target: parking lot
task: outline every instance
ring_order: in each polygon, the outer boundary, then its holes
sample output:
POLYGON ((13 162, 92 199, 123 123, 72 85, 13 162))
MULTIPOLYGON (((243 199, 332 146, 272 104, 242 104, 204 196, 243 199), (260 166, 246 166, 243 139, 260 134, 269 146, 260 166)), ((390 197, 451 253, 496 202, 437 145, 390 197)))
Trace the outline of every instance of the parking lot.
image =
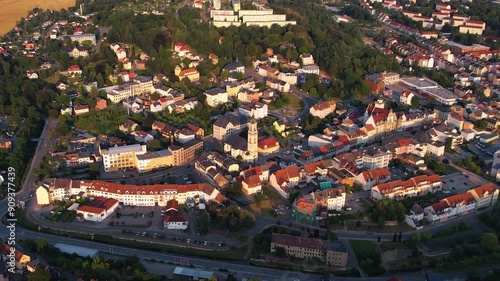
POLYGON ((466 174, 459 172, 453 174, 442 176, 441 179, 443 183, 443 191, 449 191, 453 193, 466 193, 470 189, 475 187, 481 185, 488 183, 488 181, 475 176, 473 180, 466 174))

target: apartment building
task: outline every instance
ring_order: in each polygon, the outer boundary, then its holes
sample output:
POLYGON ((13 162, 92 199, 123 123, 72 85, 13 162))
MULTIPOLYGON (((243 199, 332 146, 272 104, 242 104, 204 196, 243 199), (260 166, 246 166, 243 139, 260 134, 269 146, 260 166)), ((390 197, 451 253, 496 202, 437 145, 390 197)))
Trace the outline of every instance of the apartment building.
POLYGON ((330 211, 334 210, 336 211, 340 211, 344 208, 346 199, 346 191, 344 186, 338 186, 340 187, 326 189, 321 191, 317 191, 310 194, 310 195, 314 201, 318 208, 318 210, 325 210, 330 211))
POLYGON ((375 201, 386 199, 398 200, 409 197, 423 196, 429 193, 434 193, 441 190, 442 182, 439 175, 433 175, 429 176, 425 175, 420 175, 422 176, 417 176, 405 181, 398 180, 384 183, 375 186, 371 188, 371 198, 375 201))
POLYGON ((472 193, 466 192, 468 193, 454 195, 446 198, 437 203, 435 203, 428 207, 424 208, 424 212, 427 219, 433 223, 438 222, 443 222, 453 218, 465 215, 474 212, 476 209, 476 201, 472 193))
POLYGON ((193 160, 202 153, 203 149, 203 141, 199 139, 193 139, 183 144, 177 145, 171 145, 168 149, 172 156, 172 164, 175 166, 182 165, 188 162, 193 160))
POLYGON ((123 84, 118 86, 113 86, 112 89, 107 90, 107 97, 111 102, 116 103, 120 102, 120 101, 128 99, 132 97, 139 96, 145 94, 152 93, 155 89, 153 86, 152 78, 143 76, 139 76, 132 81, 123 84))
POLYGON ((215 201, 220 203, 224 201, 225 197, 216 189, 208 184, 199 184, 179 185, 173 184, 163 185, 159 184, 151 185, 123 185, 118 183, 114 183, 94 180, 90 181, 63 179, 48 179, 36 189, 37 203, 44 202, 54 202, 54 200, 64 200, 76 195, 83 196, 111 198, 117 200, 125 206, 166 206, 168 201, 172 200, 176 200, 181 204, 187 203, 185 200, 197 198, 203 201, 215 201))
POLYGON ((256 119, 260 119, 265 118, 268 116, 268 105, 260 102, 254 102, 252 103, 243 103, 239 106, 238 111, 240 114, 245 116, 252 117, 256 119))
POLYGON ((311 259, 318 258, 324 261, 328 265, 343 267, 347 266, 348 254, 346 248, 340 241, 331 241, 294 236, 274 233, 272 236, 271 245, 271 253, 275 253, 278 247, 283 248, 286 252, 287 255, 303 259, 311 259))
POLYGON ((133 169, 137 168, 137 160, 136 155, 146 154, 147 150, 145 145, 135 144, 133 145, 117 146, 106 149, 101 150, 99 146, 100 153, 103 158, 104 172, 111 172, 120 170, 133 169))
POLYGON ((224 104, 224 103, 228 102, 228 95, 226 91, 224 89, 220 88, 216 88, 205 91, 204 94, 206 97, 206 101, 209 106, 214 107, 215 107, 220 104, 224 104))
POLYGON ((298 186, 300 179, 300 169, 297 165, 293 165, 277 171, 269 177, 269 183, 283 198, 288 198, 288 193, 291 188, 298 186))
POLYGON ((483 185, 472 189, 468 191, 474 198, 476 202, 476 209, 485 208, 492 206, 495 206, 498 200, 499 190, 499 189, 495 187, 492 183, 488 183, 488 184, 483 185))

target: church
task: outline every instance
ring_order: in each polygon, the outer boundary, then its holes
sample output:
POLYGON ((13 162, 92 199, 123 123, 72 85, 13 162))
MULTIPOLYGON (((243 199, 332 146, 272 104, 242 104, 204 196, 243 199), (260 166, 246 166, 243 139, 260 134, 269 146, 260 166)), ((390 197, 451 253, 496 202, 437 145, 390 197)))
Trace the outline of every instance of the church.
POLYGON ((248 124, 248 136, 246 140, 237 134, 232 135, 225 141, 224 146, 224 152, 230 154, 234 159, 240 158, 244 162, 256 162, 258 158, 258 132, 257 121, 253 117, 248 124))

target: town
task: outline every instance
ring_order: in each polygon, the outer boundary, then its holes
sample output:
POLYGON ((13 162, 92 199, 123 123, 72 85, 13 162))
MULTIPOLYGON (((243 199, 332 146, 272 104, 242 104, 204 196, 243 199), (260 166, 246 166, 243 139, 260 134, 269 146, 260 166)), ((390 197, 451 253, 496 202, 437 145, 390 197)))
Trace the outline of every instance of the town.
MULTIPOLYGON (((497 280, 500 224, 498 202, 500 174, 500 56, 500 5, 489 1, 343 1, 303 3, 299 1, 142 1, 116 0, 103 2, 82 0, 69 10, 53 11, 35 9, 0 40, 2 60, 0 87, 0 185, 17 188, 15 246, 5 239, 11 235, 4 227, 0 244, 2 280, 350 280, 357 278, 372 280, 497 280)), ((7 213, 7 187, 0 193, 2 214, 7 213)))

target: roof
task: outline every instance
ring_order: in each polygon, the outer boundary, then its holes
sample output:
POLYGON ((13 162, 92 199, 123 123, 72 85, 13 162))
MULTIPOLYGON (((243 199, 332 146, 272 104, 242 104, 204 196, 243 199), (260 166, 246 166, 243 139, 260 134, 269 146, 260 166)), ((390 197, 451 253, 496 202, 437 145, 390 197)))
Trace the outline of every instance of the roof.
POLYGON ((198 279, 202 278, 203 279, 207 279, 207 281, 210 277, 214 276, 214 272, 205 271, 197 269, 188 268, 180 267, 176 267, 174 270, 173 274, 176 275, 192 277, 196 277, 198 279))
POLYGON ((292 178, 298 178, 300 175, 299 167, 297 165, 293 165, 277 171, 274 174, 277 183, 281 186, 285 183, 290 182, 288 181, 292 178))
MULTIPOLYGON (((185 222, 189 220, 185 217, 186 216, 181 215, 177 209, 172 209, 168 210, 165 212, 165 216, 163 221, 164 223, 177 222, 185 222)), ((174 201, 176 200, 172 200, 170 201, 174 201)))
POLYGON ((405 190, 415 188, 423 184, 432 184, 437 182, 441 183, 440 175, 433 175, 429 176, 425 175, 420 175, 422 176, 417 176, 410 179, 406 181, 397 180, 384 183, 378 185, 372 188, 377 188, 379 192, 384 195, 389 194, 401 189, 405 190))
POLYGON ((198 70, 195 68, 191 68, 182 70, 181 71, 178 76, 180 76, 180 77, 193 74, 198 73, 198 70))
POLYGON ((57 248, 61 251, 61 252, 71 254, 77 254, 78 256, 85 257, 89 257, 93 258, 93 257, 97 256, 99 250, 85 247, 81 247, 67 244, 57 243, 53 246, 57 248))
POLYGON ((269 137, 258 141, 258 147, 262 149, 265 149, 273 147, 279 147, 280 145, 278 141, 274 138, 273 137, 269 137))
POLYGON ((336 106, 336 102, 332 100, 328 101, 326 101, 320 102, 314 105, 313 108, 318 111, 320 111, 331 108, 336 106))
POLYGON ((272 239, 271 243, 279 245, 288 246, 294 246, 304 248, 313 249, 317 249, 326 250, 328 244, 326 240, 315 239, 288 235, 272 233, 272 239))
POLYGON ((457 205, 468 205, 476 202, 472 194, 470 193, 464 193, 462 194, 458 194, 448 197, 442 200, 447 202, 449 202, 448 203, 450 207, 454 207, 457 205))
POLYGON ((178 209, 178 205, 179 205, 177 200, 171 200, 167 201, 166 207, 165 209, 167 210, 172 209, 176 209, 176 210, 178 209))
POLYGON ((243 183, 244 182, 247 184, 248 188, 252 188, 257 187, 262 185, 260 184, 262 184, 259 176, 257 175, 253 175, 246 177, 243 179, 243 183))
POLYGON ((244 67, 243 63, 240 62, 240 61, 236 61, 234 62, 227 64, 229 65, 224 66, 223 70, 234 71, 235 71, 239 68, 244 67))
POLYGON ((487 183, 489 184, 482 185, 472 189, 478 196, 480 198, 487 196, 489 196, 499 190, 491 183, 487 183))
MULTIPOLYGON (((0 244, 0 252, 6 255, 10 254, 11 252, 11 247, 8 245, 2 242, 0 244)), ((20 261, 21 259, 25 254, 20 251, 16 249, 15 250, 15 257, 16 261, 20 261)))
POLYGON ((367 181, 382 179, 388 177, 390 177, 390 172, 388 168, 381 168, 383 169, 379 169, 364 171, 362 173, 363 178, 367 181))
POLYGON ((85 205, 78 207, 77 211, 91 213, 96 214, 100 214, 106 211, 107 211, 117 204, 118 204, 118 200, 111 198, 98 197, 96 198, 85 205))

